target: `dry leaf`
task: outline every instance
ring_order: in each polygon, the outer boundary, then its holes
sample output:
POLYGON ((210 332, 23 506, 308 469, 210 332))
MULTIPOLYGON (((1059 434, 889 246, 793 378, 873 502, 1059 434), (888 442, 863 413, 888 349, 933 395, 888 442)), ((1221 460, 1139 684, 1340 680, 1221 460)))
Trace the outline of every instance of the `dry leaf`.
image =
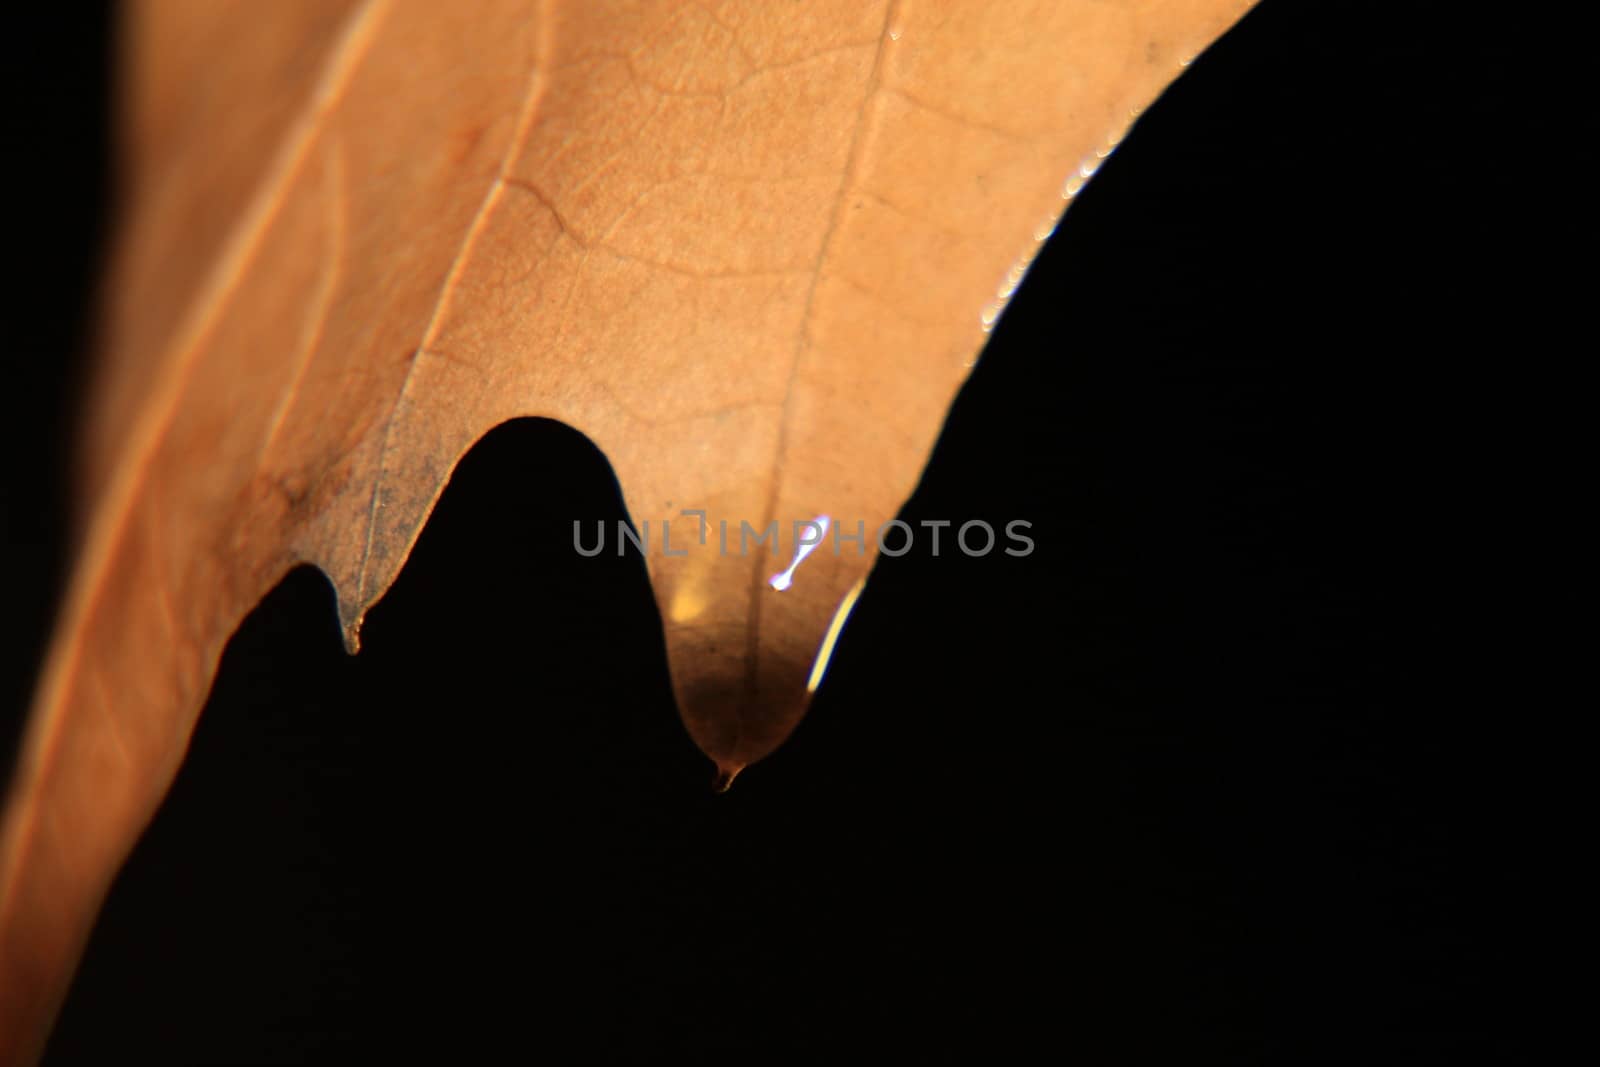
POLYGON ((977 2, 422 2, 160 0, 126 13, 125 159, 129 208, 112 273, 102 366, 90 409, 79 559, 30 722, 0 845, 0 1062, 36 1054, 109 883, 172 780, 226 640, 247 612, 292 566, 310 561, 330 576, 352 651, 364 613, 389 588, 459 457, 492 426, 519 415, 557 418, 588 434, 612 461, 634 522, 654 535, 646 557, 664 623, 675 692, 688 730, 727 777, 778 746, 803 714, 825 635, 876 556, 875 534, 912 493, 947 407, 1001 308, 1061 210, 1146 104, 1249 4, 1246 0, 1058 0, 997 5, 977 2), (826 540, 781 592, 768 580, 792 561, 794 523, 819 517, 863 542, 826 540), (740 553, 741 523, 760 533, 777 521, 781 538, 740 553))

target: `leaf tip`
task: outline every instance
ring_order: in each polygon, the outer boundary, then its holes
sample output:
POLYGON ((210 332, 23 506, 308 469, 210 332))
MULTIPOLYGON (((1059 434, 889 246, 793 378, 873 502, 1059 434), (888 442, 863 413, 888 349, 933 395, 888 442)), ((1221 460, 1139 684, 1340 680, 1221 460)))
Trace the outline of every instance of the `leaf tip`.
POLYGON ((360 631, 363 619, 358 617, 345 625, 343 629, 343 641, 346 654, 353 656, 358 654, 361 648, 360 631))
POLYGON ((735 779, 744 768, 745 764, 719 764, 713 784, 713 791, 719 795, 727 792, 735 779))

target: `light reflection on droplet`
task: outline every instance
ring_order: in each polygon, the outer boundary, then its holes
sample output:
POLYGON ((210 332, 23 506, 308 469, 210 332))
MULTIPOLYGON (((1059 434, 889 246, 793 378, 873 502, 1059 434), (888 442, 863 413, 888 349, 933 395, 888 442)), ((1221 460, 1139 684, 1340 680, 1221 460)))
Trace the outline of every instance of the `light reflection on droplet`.
POLYGON ((679 588, 674 595, 669 608, 669 619, 675 623, 689 623, 702 615, 708 605, 708 599, 703 588, 697 585, 684 585, 679 588))
POLYGON ((820 646, 807 682, 807 693, 814 693, 822 680, 838 639, 852 609, 864 586, 865 579, 863 576, 841 600, 820 646))
POLYGON ((790 565, 783 571, 771 577, 768 584, 779 592, 785 591, 791 587, 796 569, 804 559, 812 553, 825 537, 831 523, 829 516, 817 516, 810 524, 818 530, 815 542, 801 542, 797 539, 795 555, 790 565))

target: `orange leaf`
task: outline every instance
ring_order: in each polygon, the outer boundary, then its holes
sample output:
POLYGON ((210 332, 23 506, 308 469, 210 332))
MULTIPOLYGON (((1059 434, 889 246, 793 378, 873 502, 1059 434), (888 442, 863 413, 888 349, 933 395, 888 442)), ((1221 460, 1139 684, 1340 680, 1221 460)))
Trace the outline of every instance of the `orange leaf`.
POLYGON ((36 700, 0 844, 0 1061, 36 1051, 112 877, 171 782, 228 635, 290 567, 309 561, 331 578, 352 652, 366 611, 388 590, 458 460, 489 428, 519 415, 557 418, 587 433, 612 461, 636 527, 654 538, 647 555, 683 721, 726 780, 782 742, 803 714, 837 625, 876 557, 875 535, 912 493, 946 410, 998 313, 1063 208, 1137 115, 1193 55, 1246 9, 1248 0, 861 3, 483 2, 165 2, 136 5, 126 21, 128 212, 116 256, 88 434, 85 527, 71 587, 36 700), (792 571, 799 523, 825 518, 824 542, 792 571))

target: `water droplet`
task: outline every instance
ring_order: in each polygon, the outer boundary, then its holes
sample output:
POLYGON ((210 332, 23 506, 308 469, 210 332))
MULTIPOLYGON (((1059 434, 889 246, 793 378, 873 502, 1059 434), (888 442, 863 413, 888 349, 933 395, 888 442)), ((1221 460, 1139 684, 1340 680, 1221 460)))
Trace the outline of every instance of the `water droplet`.
POLYGON ((1007 301, 1014 294, 1027 270, 1029 264, 1024 260, 1019 260, 1008 272, 1005 280, 997 291, 997 295, 1001 301, 1007 301))

